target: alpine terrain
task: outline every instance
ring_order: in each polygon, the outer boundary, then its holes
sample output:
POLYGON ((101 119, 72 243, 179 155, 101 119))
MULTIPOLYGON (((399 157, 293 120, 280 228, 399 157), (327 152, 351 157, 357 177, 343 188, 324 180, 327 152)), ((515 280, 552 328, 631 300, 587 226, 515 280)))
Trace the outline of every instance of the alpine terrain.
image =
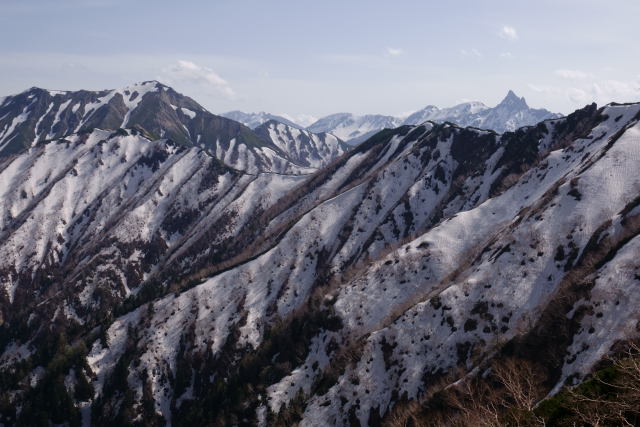
MULTIPOLYGON (((500 425, 537 425, 576 422, 581 412, 564 406, 589 386, 588 392, 605 390, 593 380, 607 367, 607 385, 617 382, 612 363, 638 335, 640 323, 640 104, 588 105, 565 117, 530 108, 512 92, 494 109, 475 103, 442 110, 430 106, 403 121, 391 117, 338 115, 326 118, 304 130, 271 118, 253 128, 209 112, 194 101, 153 80, 118 90, 61 92, 34 88, 0 102, 0 421, 6 425, 217 425, 285 426, 476 425, 473 415, 500 425), (353 148, 344 144, 361 136, 363 141, 353 148)), ((630 423, 637 421, 632 408, 620 415, 630 423)), ((620 403, 632 391, 616 391, 620 403)))

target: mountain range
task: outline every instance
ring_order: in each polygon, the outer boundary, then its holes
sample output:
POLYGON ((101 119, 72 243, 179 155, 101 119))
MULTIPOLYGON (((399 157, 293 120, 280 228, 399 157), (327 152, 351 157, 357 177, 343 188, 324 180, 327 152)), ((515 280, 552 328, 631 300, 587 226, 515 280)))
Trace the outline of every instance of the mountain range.
MULTIPOLYGON (((504 99, 496 107, 489 107, 478 101, 467 102, 448 108, 440 108, 430 105, 403 118, 383 115, 367 115, 359 116, 349 113, 339 113, 326 116, 305 128, 312 132, 325 132, 332 133, 351 145, 356 145, 383 129, 388 128, 394 128, 403 125, 416 125, 428 121, 432 121, 441 123, 450 122, 463 126, 470 126, 493 130, 499 133, 507 131, 513 131, 521 127, 535 124, 543 120, 561 117, 561 115, 542 109, 533 109, 528 106, 524 98, 519 98, 511 89, 504 99)), ((265 113, 242 113, 238 111, 221 114, 224 116, 239 121, 252 128, 268 120, 276 120, 294 127, 303 127, 283 118, 265 113)))
POLYGON ((309 173, 308 165, 312 163, 317 166, 330 162, 334 157, 325 158, 323 153, 342 154, 347 147, 336 138, 320 134, 313 137, 307 132, 293 132, 303 140, 292 145, 297 151, 293 157, 283 149, 283 145, 271 140, 269 131, 259 132, 262 137, 252 130, 236 121, 212 114, 191 99, 156 81, 148 81, 120 89, 99 91, 53 91, 37 88, 4 98, 0 107, 0 156, 16 153, 42 142, 95 129, 142 128, 151 139, 166 138, 180 145, 203 147, 231 167, 251 173, 266 171, 282 173, 309 173), (313 146, 317 141, 322 147, 313 146))
MULTIPOLYGON (((155 81, 118 90, 61 92, 33 89, 5 99, 0 106, 0 420, 4 425, 277 425, 326 426, 403 425, 461 415, 462 409, 444 397, 474 381, 500 388, 496 371, 500 365, 535 366, 535 372, 525 379, 536 394, 531 407, 585 380, 625 343, 637 337, 640 275, 640 181, 640 104, 589 105, 568 115, 502 133, 430 120, 383 130, 350 149, 334 134, 318 134, 269 119, 254 129, 209 113, 192 100, 155 81)), ((503 103, 525 103, 509 95, 503 103)), ((470 105, 469 115, 487 111, 470 105)))

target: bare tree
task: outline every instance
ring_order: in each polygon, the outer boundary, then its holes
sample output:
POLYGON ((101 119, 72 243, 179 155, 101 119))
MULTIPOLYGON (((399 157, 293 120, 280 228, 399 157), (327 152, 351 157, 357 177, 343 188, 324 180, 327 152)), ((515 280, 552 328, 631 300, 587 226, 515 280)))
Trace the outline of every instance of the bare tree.
POLYGON ((640 346, 636 343, 630 343, 623 357, 619 358, 609 358, 612 364, 613 370, 616 374, 610 379, 606 379, 603 375, 595 375, 591 380, 609 392, 606 393, 581 390, 579 386, 566 391, 569 397, 568 408, 575 414, 576 418, 586 425, 597 426, 612 424, 634 426, 640 419, 640 346))
POLYGON ((485 382, 481 382, 474 379, 461 384, 454 390, 449 390, 446 397, 447 403, 457 411, 457 415, 449 419, 450 425, 465 426, 494 427, 501 426, 499 397, 494 389, 488 386, 485 382))
POLYGON ((488 427, 508 425, 520 426, 545 425, 544 420, 534 414, 534 410, 537 403, 544 397, 543 376, 539 367, 530 361, 514 358, 505 358, 494 362, 489 373, 484 377, 477 377, 466 380, 448 388, 446 396, 446 402, 453 410, 447 420, 446 425, 467 426, 483 426, 488 427))
POLYGON ((537 403, 542 397, 544 392, 541 386, 543 379, 539 370, 530 362, 513 358, 508 358, 502 362, 494 363, 493 374, 500 383, 506 390, 506 396, 505 406, 515 406, 518 410, 533 411, 537 403))

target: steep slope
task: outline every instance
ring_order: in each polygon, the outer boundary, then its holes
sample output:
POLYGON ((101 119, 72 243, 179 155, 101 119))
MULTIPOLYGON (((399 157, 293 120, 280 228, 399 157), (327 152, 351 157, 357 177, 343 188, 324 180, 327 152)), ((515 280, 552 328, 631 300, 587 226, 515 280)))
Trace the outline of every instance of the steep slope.
MULTIPOLYGON (((633 199, 639 183, 632 177, 620 188, 623 173, 608 180, 602 173, 621 158, 617 150, 630 153, 629 165, 636 163, 638 107, 612 107, 599 112, 593 106, 563 121, 551 122, 499 138, 494 134, 445 126, 399 129, 367 144, 343 160, 319 186, 306 184, 298 190, 307 196, 270 221, 272 230, 302 213, 275 246, 256 259, 210 279, 177 297, 172 295, 153 304, 151 318, 144 318, 142 309, 116 322, 108 334, 120 343, 131 327, 139 331, 135 340, 147 349, 131 378, 148 378, 158 410, 168 417, 167 409, 182 401, 181 419, 215 397, 196 373, 198 386, 189 392, 195 399, 193 405, 176 396, 164 378, 172 378, 181 338, 173 332, 169 340, 160 334, 141 331, 136 325, 143 321, 160 325, 170 310, 175 323, 194 328, 186 350, 190 359, 207 350, 213 358, 199 362, 197 370, 234 370, 234 362, 215 363, 222 355, 239 354, 241 361, 247 347, 262 351, 269 324, 279 317, 312 316, 307 310, 323 312, 327 309, 311 304, 314 287, 335 283, 325 290, 335 315, 327 314, 292 360, 291 354, 274 357, 289 368, 266 383, 251 378, 251 384, 263 387, 265 406, 245 395, 256 416, 272 417, 301 392, 307 394, 305 418, 311 424, 349 424, 349 413, 366 425, 373 413, 384 414, 396 395, 414 398, 435 378, 454 368, 474 368, 467 364, 470 350, 490 358, 493 340, 508 340, 532 332, 537 320, 581 263, 579 256, 603 222, 633 219, 633 199), (430 230, 416 240, 386 255, 385 245, 399 241, 416 230, 430 230), (612 205, 600 206, 595 196, 607 185, 620 189, 612 205), (589 203, 570 216, 565 213, 577 204, 577 194, 588 194, 598 207, 589 203), (317 382, 338 373, 328 394, 316 393, 317 382), (373 259, 351 280, 348 271, 366 258, 373 259), (561 244, 577 253, 565 260, 556 255, 561 244), (344 348, 353 348, 355 360, 344 365, 344 348), (202 334, 214 318, 216 322, 208 334, 216 339, 207 343, 202 334), (581 179, 599 184, 595 188, 577 186, 581 179), (583 227, 579 238, 565 234, 583 227), (159 361, 150 359, 150 355, 166 355, 159 361), (192 313, 195 306, 211 308, 192 313), (355 394, 358 399, 340 399, 355 394), (243 314, 230 317, 222 312, 243 314)), ((101 384, 111 362, 125 354, 124 346, 106 347, 97 342, 88 359, 101 384)))
POLYGON ((121 89, 93 92, 85 91, 69 92, 55 91, 33 88, 20 94, 6 98, 0 108, 0 156, 16 153, 39 142, 97 128, 115 130, 121 128, 140 127, 155 138, 168 138, 182 145, 203 147, 231 167, 254 174, 263 171, 283 173, 309 173, 310 171, 297 165, 288 158, 287 154, 268 141, 260 139, 247 127, 235 121, 211 114, 191 99, 156 81, 148 81, 121 89))
POLYGON ((640 229, 638 190, 640 179, 624 172, 637 167, 640 151, 639 107, 607 107, 603 112, 607 119, 564 148, 551 151, 539 165, 526 172, 512 188, 474 209, 458 214, 369 267, 366 273, 339 289, 334 307, 342 319, 350 319, 350 330, 365 338, 356 362, 347 366, 327 395, 314 396, 306 408, 303 425, 331 423, 348 424, 350 415, 365 424, 383 415, 400 396, 412 400, 442 386, 437 380, 453 374, 452 382, 481 367, 507 343, 520 355, 546 364, 548 380, 558 386, 568 379, 582 378, 617 340, 633 338, 639 318, 634 308, 635 281, 627 272, 640 269, 640 262, 628 255, 634 251, 640 229), (612 280, 625 283, 605 290, 604 283, 612 280), (389 298, 400 301, 388 307, 389 298), (340 400, 340 396, 350 396, 349 401, 340 400))
MULTIPOLYGON (((637 108, 613 108, 603 111, 610 119, 592 129, 591 136, 576 141, 564 150, 554 150, 568 137, 578 137, 560 123, 534 130, 537 139, 532 139, 540 153, 549 153, 544 162, 525 173, 519 182, 498 197, 445 221, 428 233, 369 266, 353 280, 337 286, 333 306, 344 327, 340 332, 324 329, 311 339, 306 357, 284 377, 264 391, 269 410, 276 413, 301 390, 312 395, 304 415, 310 425, 348 424, 350 412, 365 425, 377 410, 382 416, 395 395, 413 397, 430 384, 429 378, 458 367, 474 368, 468 358, 472 351, 490 356, 493 339, 509 340, 531 331, 543 312, 580 264, 580 254, 594 237, 604 235, 600 224, 632 220, 639 182, 633 179, 620 186, 626 166, 622 165, 621 173, 606 179, 609 162, 620 162, 620 151, 629 154, 629 167, 637 161, 637 108), (340 361, 341 347, 357 344, 359 336, 366 340, 357 345, 362 353, 353 365, 348 364, 326 396, 313 396, 313 386, 323 370, 340 361), (594 201, 607 185, 613 196, 611 203, 596 209, 589 202, 581 210, 577 199, 594 201), (562 244, 577 253, 563 260, 556 254, 562 244), (617 125, 613 118, 621 115, 623 125, 617 125)), ((195 289, 199 299, 230 292, 226 300, 245 301, 233 311, 247 311, 247 319, 238 325, 237 349, 249 345, 260 348, 262 323, 271 310, 285 317, 303 303, 319 273, 309 275, 315 261, 296 248, 304 234, 313 239, 304 245, 318 248, 331 268, 344 270, 346 261, 357 252, 357 242, 366 240, 351 236, 367 232, 366 224, 372 224, 371 216, 359 218, 367 209, 365 183, 342 192, 305 215, 289 233, 274 250, 237 270, 214 278, 195 289), (245 291, 228 285, 244 275, 254 284, 245 291), (281 265, 286 253, 299 253, 300 261, 290 260, 281 265), (356 209, 349 220, 345 215, 345 205, 356 209), (345 226, 352 234, 343 242, 345 226), (316 228, 321 234, 307 234, 316 228)), ((509 167, 509 156, 515 154, 514 139, 506 139, 503 146, 487 153, 487 172, 466 182, 489 193, 493 178, 509 167)), ((173 344, 142 335, 149 348, 162 349, 173 344)), ((93 367, 101 371, 102 350, 98 345, 90 359, 93 367)), ((183 305, 177 302, 194 298, 187 292, 175 301, 163 300, 173 310, 183 305)), ((598 346, 607 348, 616 339, 625 337, 625 329, 598 346)), ((406 213, 385 216, 395 223, 406 222, 406 213)), ((575 365, 570 372, 586 373, 592 364, 575 365)), ((600 120, 593 109, 583 119, 595 124, 600 120)), ((214 354, 222 350, 224 340, 216 339, 211 348, 214 354)), ((209 323, 199 316, 191 319, 196 325, 209 323)), ((411 156, 407 156, 407 170, 411 170, 411 156)), ((441 143, 452 141, 445 133, 441 143)), ((565 360, 572 361, 571 349, 565 360)), ((598 360, 597 352, 589 357, 598 360)))
POLYGON ((238 236, 247 229, 247 222, 276 201, 289 188, 300 182, 301 177, 272 174, 248 175, 228 167, 199 148, 181 146, 166 140, 151 140, 136 131, 95 131, 39 145, 19 155, 3 159, 0 168, 1 195, 0 200, 0 263, 2 320, 13 333, 28 319, 32 338, 40 334, 37 324, 55 322, 86 325, 108 317, 123 301, 149 297, 145 293, 162 292, 161 285, 141 287, 158 277, 164 278, 173 258, 184 264, 198 254, 219 262, 232 258, 235 254, 231 240, 243 246, 238 236))
POLYGON ((330 133, 336 136, 351 145, 356 145, 364 141, 382 129, 398 127, 402 121, 394 117, 381 115, 370 115, 358 116, 348 113, 337 113, 320 119, 305 129, 315 133, 330 133))
POLYGON ((324 133, 313 133, 283 124, 274 120, 270 120, 261 125, 254 130, 262 139, 269 140, 281 150, 286 153, 290 159, 298 165, 317 169, 327 165, 352 148, 332 134, 324 133))
MULTIPOLYGON (((299 221, 301 212, 333 195, 338 187, 373 173, 401 152, 397 146, 409 129, 403 129, 397 134, 384 135, 365 153, 340 159, 333 167, 341 172, 320 174, 288 195, 287 190, 302 178, 269 176, 256 180, 229 170, 241 182, 227 190, 220 189, 225 199, 211 199, 211 208, 204 206, 206 215, 190 200, 197 182, 185 181, 177 197, 170 188, 157 188, 159 181, 179 185, 165 167, 158 167, 158 178, 134 180, 137 185, 154 185, 139 191, 122 177, 130 162, 147 164, 150 160, 125 157, 122 170, 111 166, 124 160, 120 150, 155 146, 143 138, 126 144, 118 138, 132 139, 132 135, 93 134, 86 140, 81 136, 65 141, 40 145, 10 161, 4 173, 11 194, 24 194, 16 186, 23 182, 47 183, 36 176, 36 171, 50 175, 46 168, 24 169, 23 164, 36 164, 36 159, 61 152, 56 159, 67 159, 71 164, 48 158, 43 164, 59 165, 63 172, 50 172, 56 179, 54 188, 74 187, 66 181, 77 179, 72 166, 78 157, 92 159, 80 175, 96 191, 86 210, 58 209, 64 218, 50 217, 58 226, 47 226, 46 230, 59 230, 46 234, 36 228, 47 206, 64 206, 65 190, 52 191, 48 186, 36 193, 30 206, 13 207, 15 203, 27 203, 9 198, 12 214, 6 221, 11 232, 7 238, 6 253, 17 253, 20 260, 8 257, 5 267, 9 281, 5 284, 3 344, 11 343, 2 358, 10 367, 28 361, 39 373, 51 347, 49 328, 90 332, 95 325, 109 325, 112 308, 119 312, 152 298, 165 290, 188 288, 202 281, 193 271, 210 272, 222 267, 244 248, 256 247, 243 260, 264 253, 257 258, 258 275, 268 282, 267 275, 285 269, 282 259, 288 259, 286 273, 273 282, 274 292, 258 306, 263 307, 284 291, 282 280, 301 286, 306 290, 328 272, 325 252, 310 240, 318 232, 326 245, 340 245, 339 241, 317 228, 317 219, 303 221, 283 237, 282 233, 299 221), (291 258, 290 249, 300 247, 300 259, 308 259, 312 269, 290 270, 299 257, 291 258), (114 203, 123 193, 146 201, 144 208, 134 208, 133 202, 114 203), (55 256, 41 257, 42 253, 34 253, 25 236, 31 235, 43 235, 34 245, 55 256), (287 196, 274 206, 275 197, 268 197, 275 189, 287 196), (179 228, 179 235, 163 223, 188 222, 179 228), (80 240, 66 249, 70 234, 80 240), (267 266, 269 258, 277 260, 278 266, 267 266), (95 170, 98 175, 91 180, 87 175, 95 170), (111 175, 99 176, 103 168, 111 175), (177 198, 185 201, 160 202, 177 198), (176 205, 177 212, 165 210, 176 205), (103 242, 103 235, 113 236, 103 242), (248 189, 239 194, 243 185, 248 189), (109 191, 99 189, 104 184, 109 191), (385 145, 392 137, 395 142, 385 145)), ((235 305, 229 303, 224 291, 215 297, 235 322, 235 305)), ((222 331, 221 340, 227 340, 226 322, 216 309, 210 314, 222 331)), ((385 193, 385 211, 402 195, 385 193)), ((321 215, 323 227, 331 226, 335 213, 321 215)), ((233 300, 246 287, 235 284, 228 295, 233 300)), ((428 133, 426 127, 404 141, 412 145, 422 133, 428 133)), ((197 149, 182 147, 189 152, 216 161, 197 149)), ((192 171, 194 166, 176 164, 175 171, 192 171)), ((378 183, 372 191, 384 191, 384 183, 378 183)), ((411 174, 419 174, 424 165, 418 164, 411 174)), ((227 280, 237 282, 237 269, 227 280)), ((292 289, 285 294, 292 298, 299 291, 292 289)), ((50 382, 45 379, 40 384, 45 391, 50 382)), ((403 168, 397 159, 393 169, 403 168)), ((348 219, 350 211, 340 209, 348 219)), ((86 193, 81 185, 76 193, 86 193)), ((162 413, 170 416, 165 406, 162 413)), ((172 155, 166 161, 175 162, 172 155)), ((377 221, 385 217, 382 211, 377 221)))
POLYGON ((219 114, 222 116, 241 123, 252 129, 254 129, 272 120, 297 129, 302 129, 304 127, 284 117, 264 112, 254 113, 246 113, 238 110, 219 114))

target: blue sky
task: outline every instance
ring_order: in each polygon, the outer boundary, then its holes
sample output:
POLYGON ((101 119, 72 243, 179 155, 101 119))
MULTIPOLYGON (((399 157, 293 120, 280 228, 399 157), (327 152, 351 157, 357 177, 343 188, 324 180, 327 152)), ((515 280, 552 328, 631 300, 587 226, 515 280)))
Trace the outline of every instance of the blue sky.
POLYGON ((589 102, 640 101, 640 2, 633 0, 551 0, 350 1, 252 1, 40 0, 0 0, 0 95, 16 93, 34 85, 54 89, 97 89, 121 87, 137 81, 157 79, 190 96, 215 113, 234 109, 286 113, 295 118, 304 115, 320 116, 336 112, 401 114, 432 104, 445 107, 467 100, 480 100, 491 106, 500 101, 509 89, 526 98, 530 105, 566 113, 589 102))

